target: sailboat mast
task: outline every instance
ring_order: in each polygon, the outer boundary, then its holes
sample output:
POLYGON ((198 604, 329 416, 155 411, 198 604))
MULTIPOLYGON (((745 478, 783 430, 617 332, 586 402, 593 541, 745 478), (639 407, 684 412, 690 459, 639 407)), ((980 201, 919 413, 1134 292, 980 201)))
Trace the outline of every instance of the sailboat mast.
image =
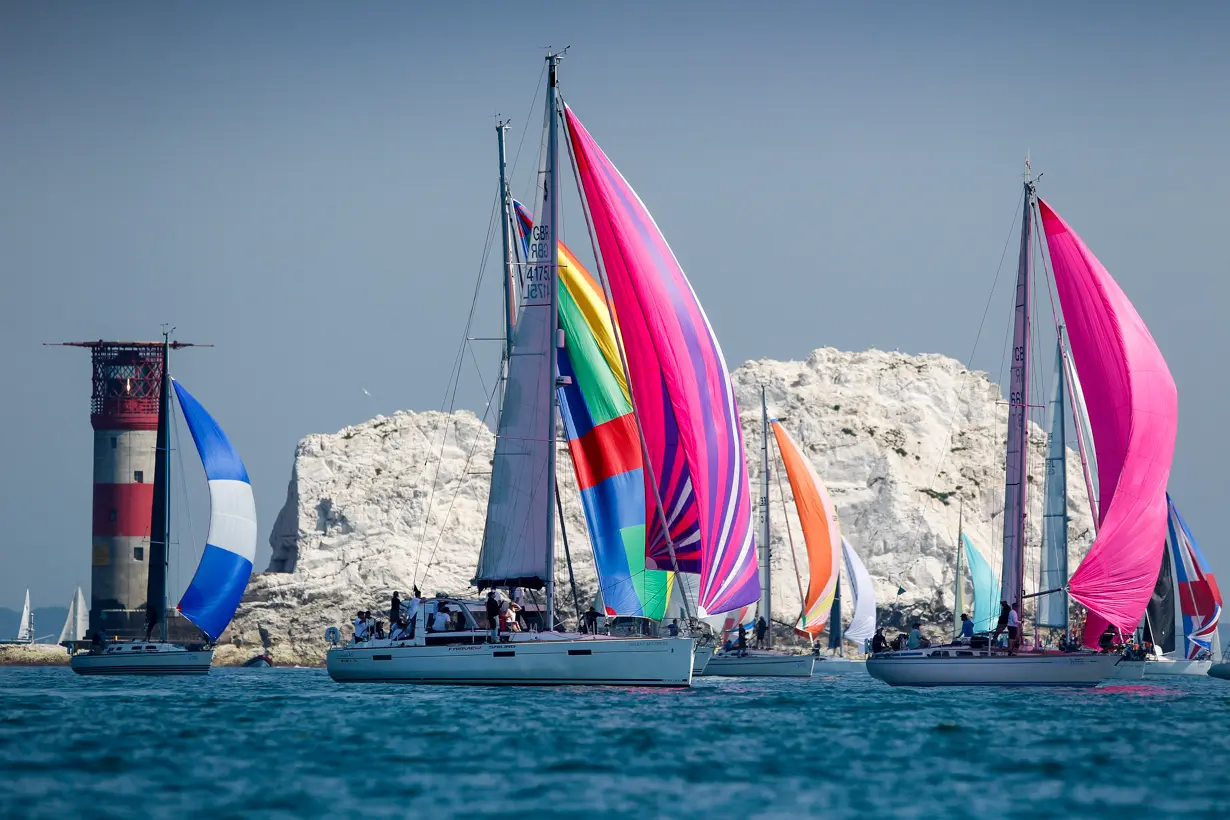
POLYGON ((506 383, 508 363, 512 350, 515 315, 515 290, 514 285, 515 267, 512 253, 511 224, 512 217, 511 196, 506 176, 506 151, 505 138, 510 122, 505 120, 496 124, 498 141, 501 224, 501 234, 504 263, 503 289, 505 338, 504 353, 501 371, 501 377, 506 383))
POLYGON ((768 438, 769 432, 766 391, 762 386, 762 493, 760 501, 763 515, 762 523, 760 557, 761 577, 761 595, 760 599, 761 613, 768 625, 767 646, 772 648, 770 534, 769 487, 769 449, 768 438))
POLYGON ((1009 413, 1006 460, 1003 551, 1001 599, 1014 608, 1022 603, 1024 592, 1024 557, 1028 460, 1028 387, 1030 372, 1030 322, 1034 186, 1027 159, 1024 186, 1024 202, 1016 294, 1012 360, 1009 395, 1009 413))
POLYGON ((954 585, 954 598, 953 629, 955 638, 959 638, 961 634, 961 625, 960 616, 964 605, 963 594, 962 570, 963 534, 963 498, 959 508, 959 516, 958 537, 956 543, 956 565, 954 585))
POLYGON ((166 642, 168 637, 167 627, 166 598, 167 584, 169 573, 169 554, 171 530, 171 449, 170 428, 171 400, 170 396, 171 386, 169 355, 170 350, 169 337, 171 330, 167 328, 164 332, 163 357, 163 377, 160 395, 160 421, 164 428, 161 432, 164 443, 164 450, 161 456, 163 460, 164 496, 164 530, 162 534, 164 547, 161 566, 157 569, 162 574, 159 629, 161 642, 166 642))
MULTIPOLYGON (((560 346, 558 312, 558 241, 557 228, 559 217, 559 184, 557 171, 558 155, 558 126, 559 114, 557 77, 560 55, 549 53, 546 58, 548 65, 547 98, 546 102, 548 127, 547 140, 546 175, 544 182, 544 208, 548 222, 548 235, 545 239, 548 252, 543 265, 548 275, 547 287, 549 294, 550 359, 546 401, 548 406, 547 437, 550 443, 546 487, 549 498, 556 493, 556 471, 557 449, 556 445, 558 366, 556 349, 560 346)), ((555 555, 555 511, 547 504, 547 558, 546 599, 547 631, 554 631, 555 622, 554 609, 555 588, 554 577, 555 555)))

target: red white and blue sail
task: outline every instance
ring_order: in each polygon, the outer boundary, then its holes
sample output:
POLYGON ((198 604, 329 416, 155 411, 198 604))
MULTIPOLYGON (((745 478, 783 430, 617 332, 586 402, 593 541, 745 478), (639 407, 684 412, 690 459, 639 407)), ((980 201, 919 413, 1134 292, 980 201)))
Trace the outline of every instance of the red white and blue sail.
POLYGON ((568 132, 620 325, 628 366, 632 400, 646 441, 650 470, 646 475, 646 510, 656 510, 660 498, 667 521, 671 545, 657 515, 647 517, 647 564, 653 568, 671 570, 670 548, 673 544, 678 570, 699 574, 699 610, 702 615, 732 611, 758 600, 760 592, 751 514, 752 505, 738 408, 721 349, 691 284, 644 204, 569 108, 565 109, 568 132))
POLYGON ((1185 641, 1184 650, 1186 659, 1193 659, 1203 652, 1212 651, 1212 642, 1217 629, 1221 611, 1222 599, 1215 579, 1206 560, 1171 497, 1167 494, 1168 514, 1168 539, 1174 561, 1175 573, 1178 588, 1179 608, 1182 616, 1185 641))
POLYGON ((208 481, 211 511, 208 535, 200 563, 178 606, 179 611, 213 640, 217 639, 229 624, 246 588, 254 564, 257 528, 253 493, 244 464, 222 429, 200 403, 177 381, 173 381, 176 395, 200 457, 208 481))

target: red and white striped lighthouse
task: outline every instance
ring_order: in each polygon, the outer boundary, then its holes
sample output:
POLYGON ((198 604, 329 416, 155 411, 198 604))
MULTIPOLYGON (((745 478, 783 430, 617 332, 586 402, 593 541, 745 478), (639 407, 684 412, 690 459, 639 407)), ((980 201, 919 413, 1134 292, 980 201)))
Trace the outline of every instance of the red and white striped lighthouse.
POLYGON ((132 637, 144 633, 144 612, 149 574, 149 553, 158 421, 158 404, 164 364, 162 343, 101 341, 64 343, 69 346, 91 348, 92 356, 91 425, 94 431, 93 505, 90 631, 100 629, 108 636, 132 637))

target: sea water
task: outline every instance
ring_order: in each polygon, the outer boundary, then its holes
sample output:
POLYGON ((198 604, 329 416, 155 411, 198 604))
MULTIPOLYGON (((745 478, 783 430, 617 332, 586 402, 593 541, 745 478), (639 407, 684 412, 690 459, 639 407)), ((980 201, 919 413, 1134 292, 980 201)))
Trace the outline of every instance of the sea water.
POLYGON ((783 817, 866 818, 1225 817, 1230 808, 1230 683, 1207 678, 1150 679, 1089 690, 966 689, 936 690, 890 689, 860 670, 805 679, 698 679, 692 689, 502 688, 334 684, 321 669, 216 669, 206 678, 80 678, 63 668, 0 668, 0 817, 27 818, 450 818, 710 818, 783 817))

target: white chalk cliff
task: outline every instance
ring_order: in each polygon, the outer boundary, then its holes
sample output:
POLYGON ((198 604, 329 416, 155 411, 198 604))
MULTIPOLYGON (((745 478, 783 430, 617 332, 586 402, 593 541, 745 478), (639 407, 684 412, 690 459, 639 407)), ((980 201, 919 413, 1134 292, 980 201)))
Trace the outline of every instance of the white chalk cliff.
MULTIPOLYGON (((760 472, 760 387, 766 387, 770 414, 782 420, 810 459, 835 500, 843 533, 862 556, 876 585, 882 625, 917 616, 938 628, 951 615, 958 509, 963 507, 965 530, 997 569, 1002 535, 1003 454, 1007 412, 997 385, 948 357, 871 351, 851 353, 818 349, 802 362, 751 361, 732 373, 740 404, 754 497, 760 472)), ((323 660, 325 627, 344 624, 358 608, 386 609, 391 590, 406 590, 417 583, 425 594, 469 592, 482 533, 494 442, 493 433, 471 412, 401 412, 329 434, 309 435, 297 447, 286 502, 271 532, 273 556, 267 571, 254 576, 227 637, 237 658, 263 643, 280 662, 314 663, 323 660)), ((789 623, 799 614, 800 597, 785 529, 789 521, 801 565, 806 560, 794 510, 784 513, 776 475, 771 481, 774 616, 789 623)), ((585 606, 597 584, 575 481, 565 456, 561 461, 560 480, 574 573, 585 606)), ((1035 427, 1031 435, 1027 587, 1036 585, 1045 436, 1035 427)), ((1092 539, 1092 522, 1077 457, 1069 458, 1069 526, 1073 569, 1092 539)), ((556 564, 562 608, 572 608, 562 547, 556 564)))

